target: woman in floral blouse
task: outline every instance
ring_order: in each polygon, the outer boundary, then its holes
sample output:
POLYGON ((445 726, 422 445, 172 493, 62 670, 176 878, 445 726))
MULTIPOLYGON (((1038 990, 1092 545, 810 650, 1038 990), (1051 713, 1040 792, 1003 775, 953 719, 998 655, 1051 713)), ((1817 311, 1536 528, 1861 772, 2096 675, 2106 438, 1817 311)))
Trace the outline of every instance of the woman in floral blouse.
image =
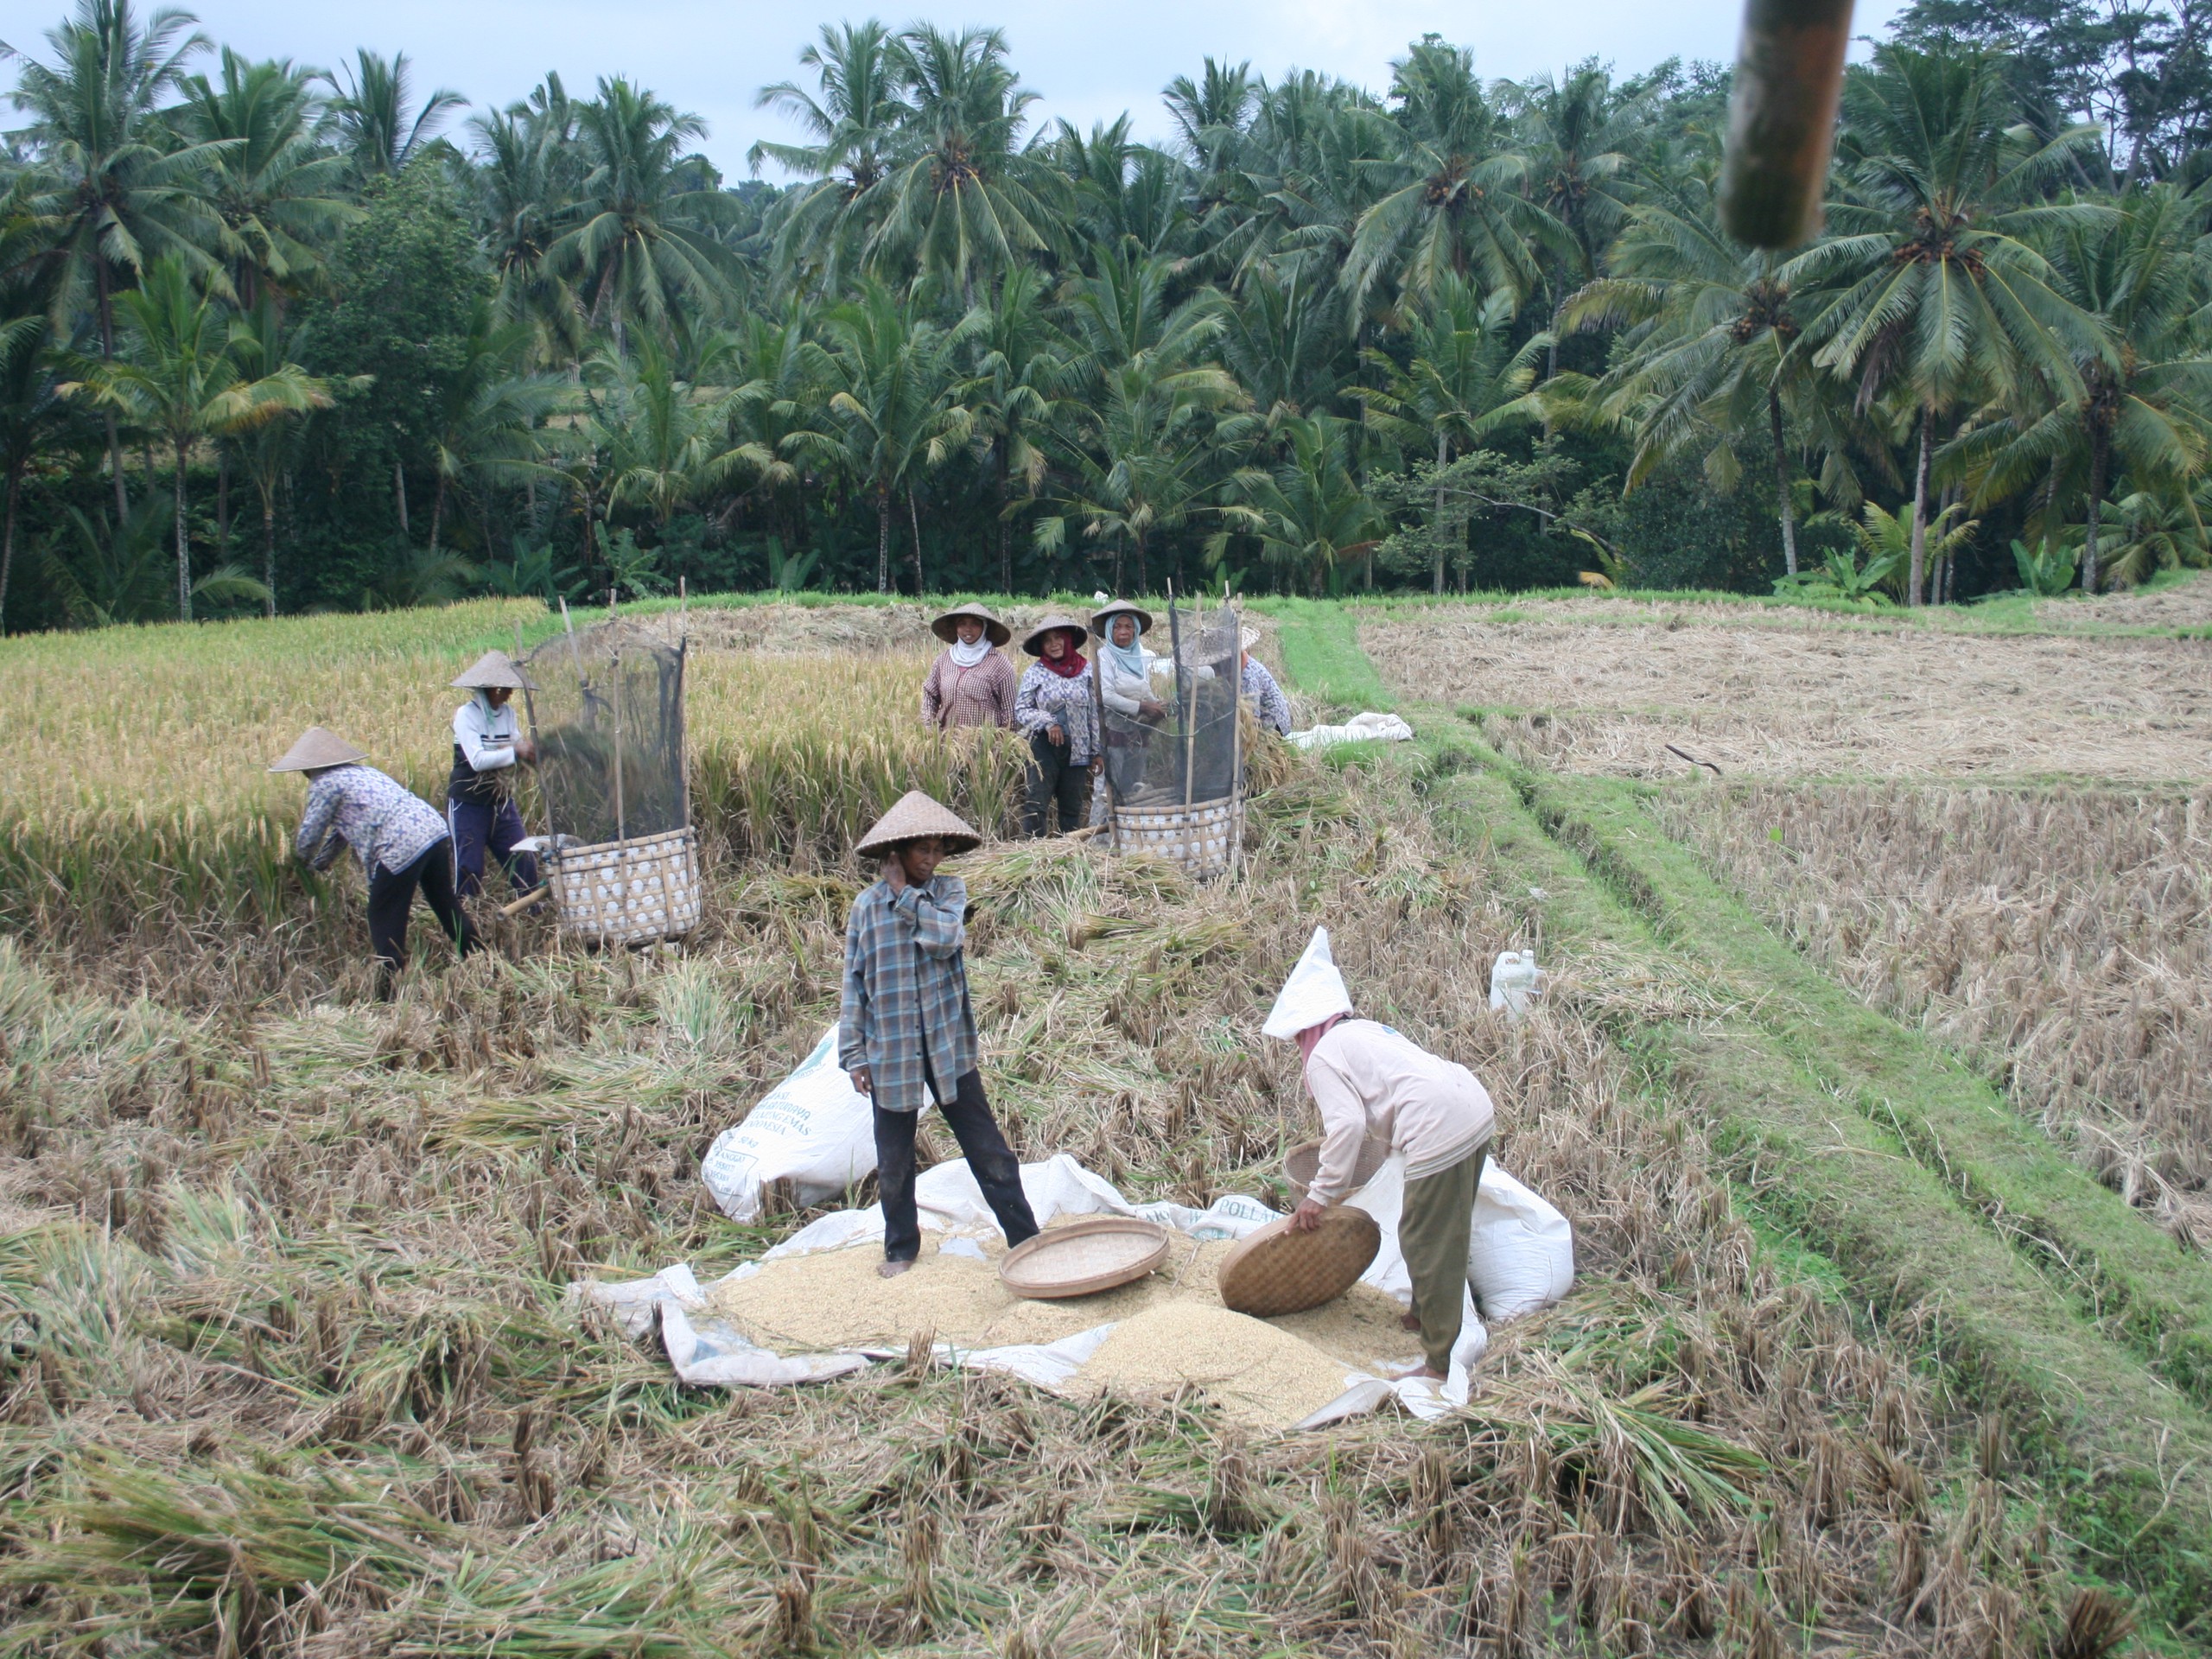
POLYGON ((1047 815, 1056 804, 1059 833, 1075 830, 1083 817, 1084 779, 1096 766, 1099 750, 1096 708, 1086 661, 1078 648, 1089 635, 1084 625, 1062 613, 1048 617, 1023 640, 1023 650, 1039 659, 1024 672, 1015 697, 1014 721, 1031 745, 1024 830, 1033 837, 1048 834, 1047 815))

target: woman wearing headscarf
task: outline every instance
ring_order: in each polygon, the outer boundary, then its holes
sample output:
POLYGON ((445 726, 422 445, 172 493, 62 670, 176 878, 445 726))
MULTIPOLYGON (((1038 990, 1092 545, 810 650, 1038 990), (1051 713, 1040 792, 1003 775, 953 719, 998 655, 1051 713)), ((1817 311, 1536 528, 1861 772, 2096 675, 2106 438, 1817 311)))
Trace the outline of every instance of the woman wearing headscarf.
POLYGON ((1023 641, 1023 651, 1038 659, 1024 671, 1016 694, 1014 721, 1028 738, 1030 752, 1024 824, 1027 835, 1038 837, 1051 832, 1047 816, 1057 807, 1058 831, 1065 834, 1079 827, 1085 777, 1095 769, 1099 751, 1097 715, 1085 658, 1078 649, 1088 632, 1074 618, 1058 613, 1046 617, 1023 641))
POLYGON ((494 648, 449 683, 473 692, 470 700, 457 709, 453 721, 453 754, 447 793, 447 825, 452 839, 454 890, 461 898, 474 898, 481 890, 487 852, 499 862, 516 893, 529 892, 538 885, 535 856, 515 849, 524 838, 524 827, 514 799, 513 783, 518 766, 536 763, 535 744, 522 730, 511 700, 514 691, 526 688, 524 676, 505 652, 494 648))
POLYGON ((1148 613, 1134 605, 1117 601, 1096 611, 1091 620, 1099 639, 1099 695, 1108 716, 1104 723, 1105 767, 1116 799, 1132 797, 1142 785, 1149 734, 1146 727, 1165 719, 1167 706, 1155 696, 1150 676, 1158 658, 1141 644, 1141 637, 1152 623, 1148 613))
POLYGON ((368 880, 368 925, 372 949, 378 961, 377 996, 388 1001, 404 957, 410 912, 416 891, 421 890, 442 928, 464 957, 480 944, 454 892, 448 827, 435 810, 385 772, 367 765, 365 753, 324 728, 313 727, 269 770, 304 773, 310 787, 296 842, 296 854, 316 870, 327 870, 348 847, 359 860, 368 880))
POLYGON ((932 664, 922 689, 922 715, 925 723, 938 728, 984 726, 1007 728, 1014 725, 1017 678, 1013 664, 995 649, 1009 642, 1011 630, 984 606, 971 604, 955 607, 933 620, 931 629, 946 645, 932 664))

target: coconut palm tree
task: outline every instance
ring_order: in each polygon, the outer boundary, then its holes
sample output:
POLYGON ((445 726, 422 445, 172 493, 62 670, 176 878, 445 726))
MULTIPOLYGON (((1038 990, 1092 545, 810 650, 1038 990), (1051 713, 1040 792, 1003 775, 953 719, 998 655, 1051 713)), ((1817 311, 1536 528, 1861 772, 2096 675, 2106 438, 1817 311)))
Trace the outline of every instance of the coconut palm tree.
POLYGON ((1037 99, 1007 63, 1004 32, 995 29, 969 29, 953 34, 924 23, 900 34, 890 46, 890 66, 908 108, 897 130, 894 164, 881 182, 882 212, 866 247, 872 270, 912 265, 942 276, 972 306, 976 276, 1003 271, 1020 258, 1059 246, 1071 197, 1067 180, 1020 143, 1028 110, 1037 99))
POLYGON ((2049 251, 2061 290, 2072 303, 2105 325, 2071 353, 2079 378, 2071 390, 2054 385, 2048 397, 1967 433, 1953 448, 1974 479, 1977 505, 2037 485, 2045 491, 2045 520, 2055 522, 2065 501, 2078 496, 2085 504, 2082 582, 2085 592, 2096 593, 2102 573, 2100 518, 2118 466, 2142 493, 2162 494, 2192 518, 2191 487, 2205 470, 2208 454, 2207 416, 2212 414, 2212 358, 2204 352, 2199 323, 2212 289, 2196 245, 2204 207, 2195 194, 2161 182, 2122 198, 2113 215, 2067 224, 2050 240, 2049 251))
POLYGON ((1575 247, 1568 228, 1525 194, 1531 175, 1528 159, 1510 149, 1503 121, 1474 76, 1471 53, 1429 36, 1392 65, 1393 153, 1365 166, 1380 198, 1361 215, 1344 266, 1344 280, 1359 303, 1389 275, 1418 295, 1448 274, 1478 278, 1484 289, 1503 289, 1522 297, 1541 286, 1540 246, 1571 254, 1575 247))
POLYGON ((1380 513, 1351 474, 1350 460, 1356 423, 1333 416, 1319 415, 1292 418, 1283 428, 1287 454, 1277 467, 1240 475, 1243 493, 1252 516, 1247 528, 1258 536, 1268 558, 1295 571, 1313 594, 1323 593, 1344 559, 1370 550, 1383 531, 1380 513))
POLYGON ((1213 442, 1222 419, 1246 408, 1249 402, 1234 378, 1211 359, 1222 334, 1219 302, 1210 295, 1171 308, 1166 302, 1170 263, 1162 258, 1133 261, 1102 256, 1097 276, 1076 284, 1070 313, 1079 348, 1068 388, 1075 418, 1063 442, 1071 482, 1039 521, 1033 541, 1039 551, 1055 558, 1064 552, 1072 527, 1090 542, 1113 548, 1115 589, 1123 591, 1124 555, 1135 555, 1139 589, 1149 589, 1149 551, 1159 537, 1201 524, 1220 524, 1244 515, 1219 499, 1228 478, 1227 446, 1213 442))
POLYGON ((1700 444, 1707 445, 1706 471, 1717 487, 1732 488, 1740 473, 1735 446, 1754 433, 1770 447, 1786 575, 1799 570, 1794 487, 1786 417, 1792 411, 1824 431, 1839 448, 1832 379, 1817 372, 1808 354, 1794 349, 1803 329, 1803 302, 1782 271, 1782 257, 1736 244, 1720 229, 1710 178, 1695 173, 1650 182, 1609 256, 1611 273, 1571 296, 1560 310, 1562 330, 1622 330, 1611 371, 1594 387, 1591 403, 1608 419, 1630 425, 1637 442, 1624 484, 1632 490, 1660 467, 1700 444))
POLYGON ((322 77, 336 94, 330 107, 346 156, 355 175, 361 180, 397 175, 435 142, 438 129, 468 101, 458 92, 442 88, 431 92, 418 108, 413 108, 412 68, 406 53, 397 53, 390 59, 360 48, 354 66, 322 77))
POLYGON ((428 546, 434 556, 438 550, 449 491, 492 482, 526 482, 558 474, 543 462, 542 427, 568 396, 564 380, 552 374, 530 372, 526 366, 535 342, 535 332, 527 321, 502 321, 492 299, 483 299, 474 305, 455 367, 441 383, 430 435, 432 460, 437 480, 428 546))
POLYGON ((558 75, 550 73, 526 101, 471 119, 475 154, 467 178, 477 201, 486 245, 499 282, 501 305, 508 318, 529 321, 538 334, 535 353, 542 361, 573 360, 583 349, 586 323, 573 287, 548 264, 548 255, 572 211, 587 175, 577 133, 575 110, 558 75))
MULTIPOLYGON (((182 82, 189 60, 209 45, 184 11, 162 9, 139 24, 128 0, 79 0, 74 16, 48 33, 53 63, 25 58, 12 101, 33 118, 26 134, 35 157, 26 208, 44 225, 60 279, 50 287, 57 332, 91 299, 104 360, 116 353, 114 296, 157 256, 172 256, 204 269, 218 229, 201 190, 206 170, 217 151, 207 143, 177 144, 162 124, 159 105, 182 82)), ((118 525, 128 518, 127 493, 114 410, 103 410, 118 525)), ((0 54, 16 55, 14 48, 0 42, 0 54)))
POLYGON ((346 198, 346 158, 324 147, 315 137, 316 111, 309 73, 283 61, 251 63, 226 47, 222 52, 219 85, 200 74, 184 81, 185 103, 169 117, 178 130, 207 149, 207 196, 220 226, 220 251, 233 296, 243 310, 253 310, 265 284, 282 295, 298 287, 358 211, 346 198))
POLYGON ((705 136, 705 124, 620 77, 599 80, 597 99, 576 108, 577 135, 588 165, 568 228, 545 255, 549 268, 569 276, 594 325, 611 331, 619 350, 626 349, 628 326, 638 321, 665 334, 683 315, 712 314, 727 291, 733 264, 715 227, 728 213, 727 199, 694 168, 682 164, 684 144, 705 136))
POLYGON ((0 474, 4 474, 4 518, 0 518, 0 624, 4 624, 6 601, 14 561, 22 486, 29 469, 67 429, 71 414, 50 363, 50 321, 47 297, 35 283, 19 276, 0 283, 0 474))
POLYGON ((190 620, 193 591, 186 517, 187 470, 191 447, 204 439, 247 431, 264 422, 330 405, 329 391, 295 364, 286 364, 257 378, 248 378, 231 349, 226 323, 217 302, 196 289, 181 261, 164 257, 148 266, 141 288, 118 297, 125 340, 122 355, 92 365, 83 380, 71 386, 99 406, 116 409, 167 437, 174 451, 173 515, 179 617, 190 620))
MULTIPOLYGON (((1543 420, 1544 401, 1535 391, 1539 361, 1551 346, 1548 334, 1536 334, 1516 345, 1512 335, 1516 305, 1508 291, 1480 296, 1465 279, 1447 276, 1426 295, 1408 317, 1408 359, 1403 366, 1385 352, 1368 353, 1377 384, 1361 391, 1368 424, 1403 449, 1420 454, 1433 447, 1438 480, 1434 508, 1439 523, 1446 512, 1445 487, 1440 476, 1454 454, 1479 445, 1503 431, 1543 420)), ((1444 592, 1444 549, 1440 542, 1433 556, 1432 591, 1444 592)))
POLYGON ((815 140, 801 146, 758 141, 747 153, 756 175, 766 160, 817 182, 786 196, 777 214, 773 239, 776 263, 786 271, 812 270, 825 288, 836 289, 845 264, 864 241, 878 186, 889 173, 894 134, 909 111, 900 94, 892 60, 890 33, 872 19, 861 24, 821 25, 819 41, 801 50, 800 62, 817 72, 818 98, 789 79, 765 86, 756 94, 756 107, 774 110, 800 124, 815 140))
POLYGON ((1804 337, 1816 364, 1854 382, 1862 410, 1891 391, 1910 401, 1918 426, 1907 604, 1922 603, 1927 565, 1929 475, 1940 428, 1986 403, 2014 406, 2043 385, 2069 399, 2080 394, 2079 353, 2094 349, 2096 325, 2060 293, 2053 269, 2036 244, 2063 226, 2098 217, 2101 207, 2044 202, 2043 191, 2060 181, 2075 154, 2096 143, 2094 128, 2073 129, 2046 143, 2009 122, 2003 84, 1990 57, 1973 52, 1920 53, 1886 44, 1847 79, 1838 161, 1845 191, 1828 210, 1833 235, 1777 267, 1777 275, 1795 294, 1816 286, 1827 290, 1807 311, 1804 337))
POLYGON ((962 402, 975 412, 977 438, 985 444, 999 507, 998 547, 1001 591, 1012 592, 1012 516, 1034 499, 1048 470, 1047 436, 1073 411, 1066 394, 1071 342, 1049 314, 1043 279, 1032 266, 1019 264, 1008 270, 997 292, 982 302, 963 326, 962 339, 973 356, 973 367, 959 394, 962 402))
MULTIPOLYGON (((309 423, 306 413, 284 412, 270 417, 253 409, 245 426, 226 435, 231 451, 238 455, 257 499, 262 530, 264 603, 268 615, 276 614, 277 588, 276 521, 276 499, 285 477, 296 463, 302 435, 309 423)), ((265 294, 263 304, 232 321, 228 346, 240 375, 252 382, 289 373, 302 375, 309 348, 306 328, 293 321, 265 294)), ((340 382, 312 378, 310 386, 327 395, 340 384, 356 390, 367 386, 371 378, 363 374, 340 382)))
POLYGON ((652 333, 640 332, 634 357, 604 351, 587 364, 585 402, 593 446, 602 460, 607 509, 631 504, 645 505, 664 530, 678 508, 718 488, 739 468, 763 459, 755 450, 729 443, 730 392, 698 386, 678 377, 669 354, 652 333))
POLYGON ((873 279, 861 282, 856 299, 823 314, 818 342, 809 353, 810 375, 828 393, 819 424, 787 440, 791 450, 837 468, 874 503, 878 525, 878 592, 889 591, 891 524, 897 496, 906 493, 912 524, 915 592, 925 591, 917 509, 912 493, 919 479, 969 443, 976 428, 975 412, 960 400, 952 338, 925 315, 914 297, 901 298, 873 279))

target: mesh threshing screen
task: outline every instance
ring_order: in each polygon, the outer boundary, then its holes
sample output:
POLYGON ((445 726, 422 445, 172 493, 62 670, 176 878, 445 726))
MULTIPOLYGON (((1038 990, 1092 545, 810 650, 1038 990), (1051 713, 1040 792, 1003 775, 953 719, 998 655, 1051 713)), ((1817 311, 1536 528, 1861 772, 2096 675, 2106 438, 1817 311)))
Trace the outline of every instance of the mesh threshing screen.
POLYGON ((1236 793, 1236 728, 1241 664, 1239 615, 1227 605, 1211 613, 1173 605, 1139 639, 1149 661, 1152 699, 1164 712, 1131 715, 1107 706, 1103 711, 1107 746, 1108 781, 1118 807, 1177 807, 1224 799, 1236 793))
POLYGON ((531 652, 524 667, 531 683, 531 711, 540 747, 539 775, 551 831, 565 839, 588 846, 679 830, 688 823, 683 760, 683 645, 633 622, 617 620, 552 637, 531 652))

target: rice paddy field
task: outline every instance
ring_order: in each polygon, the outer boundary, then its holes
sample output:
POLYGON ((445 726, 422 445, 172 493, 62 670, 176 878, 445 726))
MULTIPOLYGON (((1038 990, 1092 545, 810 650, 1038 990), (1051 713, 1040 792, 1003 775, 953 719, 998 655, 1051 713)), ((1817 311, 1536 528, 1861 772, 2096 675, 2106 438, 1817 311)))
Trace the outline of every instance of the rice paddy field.
POLYGON ((969 957, 992 1096, 1025 1157, 1068 1151, 1140 1198, 1283 1197, 1281 1153, 1314 1130, 1291 1049, 1257 1033, 1275 985, 1322 921, 1363 1007, 1476 1069, 1501 1107, 1497 1157, 1573 1220, 1580 1282, 1560 1306, 1494 1331, 1467 1412, 1429 1426, 1385 1415, 1316 1435, 1257 1433, 1193 1398, 1071 1400, 911 1360, 805 1390, 695 1391, 569 1290, 688 1261, 703 1279, 758 1255, 806 1219, 786 1202, 744 1228, 719 1216, 697 1180, 704 1147, 800 1059, 833 1015, 855 830, 907 786, 930 787, 995 832, 1014 826, 1020 754, 1006 743, 939 744, 913 720, 925 651, 882 609, 693 609, 693 810, 709 845, 707 920, 680 951, 583 954, 535 921, 497 925, 499 949, 455 967, 429 942, 393 1006, 366 1001, 357 874, 306 881, 286 860, 298 782, 259 771, 310 719, 333 725, 425 793, 442 784, 451 673, 543 611, 482 607, 15 641, 0 649, 6 861, 0 881, 0 1643, 4 1655, 938 1655, 2048 1656, 2199 1652, 2212 1638, 2212 1326, 2185 1050, 2204 973, 2201 774, 2013 784, 1796 772, 1659 785, 1529 739, 1580 705, 1509 701, 1465 645, 1478 617, 1280 607, 1265 650, 1313 713, 1397 702, 1421 736, 1402 747, 1255 754, 1250 857, 1236 881, 1198 887, 1169 866, 1077 842, 999 840, 957 864, 977 902, 969 957), (1486 1008, 1491 957, 1533 943, 1558 977, 1535 1018, 1510 1026, 1486 1008))

